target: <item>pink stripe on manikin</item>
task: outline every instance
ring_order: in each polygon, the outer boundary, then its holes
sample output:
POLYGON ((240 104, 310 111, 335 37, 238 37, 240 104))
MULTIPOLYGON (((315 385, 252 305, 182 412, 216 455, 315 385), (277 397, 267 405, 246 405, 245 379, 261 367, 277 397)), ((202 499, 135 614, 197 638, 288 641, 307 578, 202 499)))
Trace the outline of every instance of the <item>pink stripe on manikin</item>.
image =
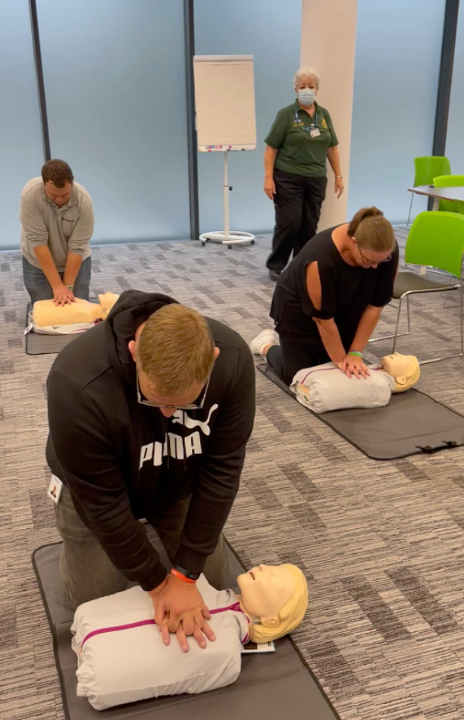
MULTIPOLYGON (((156 625, 155 619, 148 619, 128 624, 103 628, 92 631, 85 636, 81 643, 81 649, 86 642, 94 636, 111 632, 126 630, 149 625, 156 625)), ((242 612, 239 602, 233 603, 233 605, 221 608, 210 610, 211 615, 223 612, 229 610, 238 612, 242 612)), ((247 637, 241 642, 247 641, 248 636, 247 637)))
POLYGON ((88 640, 97 635, 111 632, 125 630, 148 625, 154 625, 156 624, 154 619, 149 619, 128 624, 103 628, 92 631, 85 636, 81 644, 81 649, 88 640))

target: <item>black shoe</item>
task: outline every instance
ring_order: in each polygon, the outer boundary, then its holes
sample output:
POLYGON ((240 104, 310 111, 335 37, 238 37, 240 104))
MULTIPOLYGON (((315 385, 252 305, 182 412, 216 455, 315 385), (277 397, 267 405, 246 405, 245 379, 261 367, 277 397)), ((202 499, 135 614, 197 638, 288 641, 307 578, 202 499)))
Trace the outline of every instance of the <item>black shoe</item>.
POLYGON ((281 275, 281 271, 275 270, 269 270, 269 276, 272 281, 278 281, 281 275))

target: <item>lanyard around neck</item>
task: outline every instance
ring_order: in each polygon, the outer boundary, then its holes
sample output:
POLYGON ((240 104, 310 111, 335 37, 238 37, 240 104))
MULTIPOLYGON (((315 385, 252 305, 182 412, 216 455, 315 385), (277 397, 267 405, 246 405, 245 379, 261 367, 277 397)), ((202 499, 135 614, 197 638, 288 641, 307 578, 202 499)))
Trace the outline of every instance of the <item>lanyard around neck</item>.
POLYGON ((305 126, 299 117, 297 108, 294 112, 294 122, 299 128, 305 132, 311 132, 315 128, 317 128, 317 124, 318 114, 316 109, 314 116, 311 119, 311 125, 308 127, 305 126))

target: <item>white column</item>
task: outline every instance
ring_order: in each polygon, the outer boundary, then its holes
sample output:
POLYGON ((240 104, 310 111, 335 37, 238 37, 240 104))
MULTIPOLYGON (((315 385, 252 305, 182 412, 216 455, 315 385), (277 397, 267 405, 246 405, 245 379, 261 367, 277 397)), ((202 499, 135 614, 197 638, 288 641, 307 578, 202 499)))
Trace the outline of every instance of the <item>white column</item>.
POLYGON ((347 208, 353 95, 357 10, 357 0, 302 0, 301 65, 314 67, 321 74, 321 86, 316 100, 330 112, 339 142, 342 172, 344 176, 345 192, 338 201, 333 191, 334 176, 328 163, 328 177, 327 196, 323 206, 319 230, 347 220, 347 208))

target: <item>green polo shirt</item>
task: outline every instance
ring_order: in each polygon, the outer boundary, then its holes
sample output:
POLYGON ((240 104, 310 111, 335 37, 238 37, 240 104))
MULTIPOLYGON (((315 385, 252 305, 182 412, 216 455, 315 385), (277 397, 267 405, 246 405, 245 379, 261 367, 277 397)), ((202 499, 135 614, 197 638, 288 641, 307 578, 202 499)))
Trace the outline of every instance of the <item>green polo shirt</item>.
POLYGON ((338 145, 338 140, 334 130, 330 115, 326 109, 315 103, 315 113, 312 118, 296 101, 292 104, 279 111, 268 135, 265 139, 265 143, 278 151, 275 162, 275 168, 289 173, 311 177, 324 177, 326 173, 326 165, 328 148, 338 145), (315 126, 316 114, 317 116, 317 127, 320 132, 319 137, 311 138, 310 132, 301 128, 310 128, 315 126))

